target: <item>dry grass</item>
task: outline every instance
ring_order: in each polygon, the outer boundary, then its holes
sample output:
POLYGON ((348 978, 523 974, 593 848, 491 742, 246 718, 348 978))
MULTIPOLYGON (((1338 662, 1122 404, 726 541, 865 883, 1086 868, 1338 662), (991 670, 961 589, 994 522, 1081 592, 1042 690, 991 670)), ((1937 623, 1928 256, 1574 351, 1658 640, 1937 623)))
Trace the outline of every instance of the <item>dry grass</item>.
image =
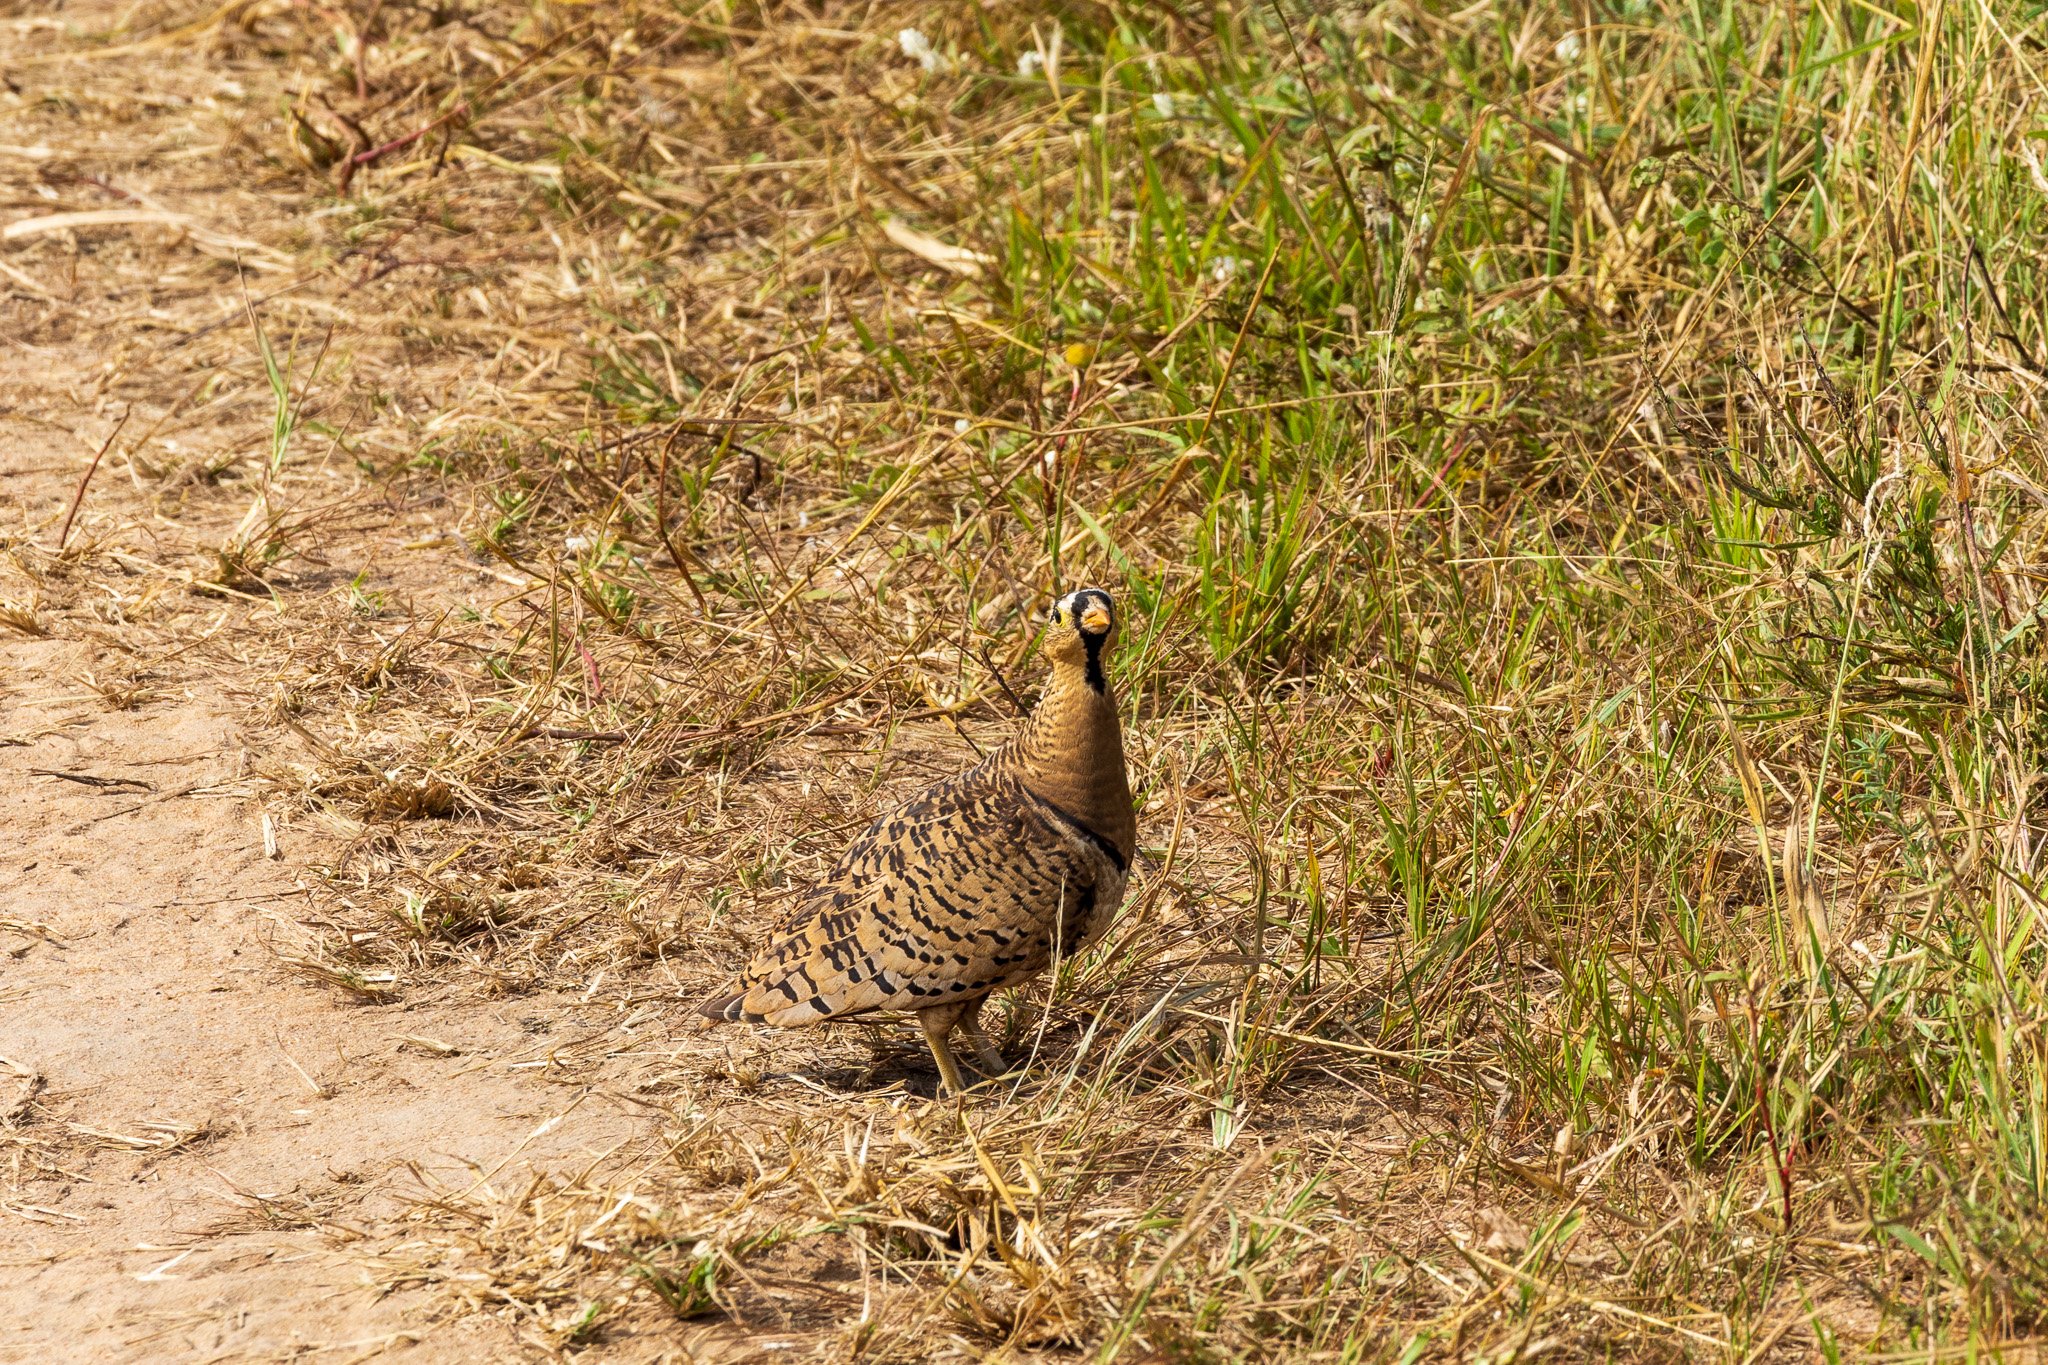
MULTIPOLYGON (((144 8, 109 49, 207 52, 271 92, 226 122, 226 154, 297 215, 246 299, 190 344, 188 397, 165 404, 166 364, 119 383, 183 414, 262 411, 254 450, 127 456, 160 499, 241 500, 247 512, 175 586, 275 615, 248 684, 275 727, 266 767, 287 828, 333 836, 324 905, 279 947, 309 975, 368 1001, 570 987, 649 1039, 622 1057, 550 1042, 564 1083, 624 1084, 665 1134, 573 1177, 504 1189, 482 1172, 430 1191, 388 1273, 526 1317, 553 1349, 636 1330, 775 1332, 836 1357, 1759 1359, 1990 1348, 2043 1326, 2048 1060, 2036 894, 2044 173, 2026 134, 2042 76, 2039 20, 2010 7, 234 4, 200 19, 144 8), (908 1039, 670 1032, 780 907, 892 799, 1006 732, 1047 594, 1083 580, 1121 593, 1135 619, 1119 674, 1141 796, 1142 875, 1103 948, 997 1012, 1017 1073, 958 1107, 938 1105, 908 1039)), ((90 547, 34 564, 39 593, 96 564, 90 547)), ((236 219, 191 235, 219 272, 236 219)), ((152 674, 89 681, 112 706, 152 674)))
MULTIPOLYGON (((10 1210, 21 1207, 18 1201, 25 1182, 50 1169, 52 1141, 48 1134, 48 1117, 38 1100, 46 1084, 41 1073, 21 1063, 0 1056, 0 1073, 4 1073, 4 1098, 0 1098, 0 1156, 5 1162, 5 1184, 10 1210)), ((14 928, 10 922, 0 922, 0 927, 16 934, 28 934, 28 928, 14 928)), ((51 1219, 57 1215, 43 1213, 51 1219)))

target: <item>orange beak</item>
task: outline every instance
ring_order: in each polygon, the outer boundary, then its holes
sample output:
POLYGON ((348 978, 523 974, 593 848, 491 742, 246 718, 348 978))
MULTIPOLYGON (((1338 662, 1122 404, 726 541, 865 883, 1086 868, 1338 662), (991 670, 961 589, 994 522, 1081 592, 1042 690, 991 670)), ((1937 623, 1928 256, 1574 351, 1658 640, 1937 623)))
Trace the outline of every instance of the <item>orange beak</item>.
POLYGON ((1112 623, 1111 613, 1098 603, 1091 603, 1082 613, 1080 623, 1083 629, 1090 633, 1104 633, 1108 631, 1112 623))

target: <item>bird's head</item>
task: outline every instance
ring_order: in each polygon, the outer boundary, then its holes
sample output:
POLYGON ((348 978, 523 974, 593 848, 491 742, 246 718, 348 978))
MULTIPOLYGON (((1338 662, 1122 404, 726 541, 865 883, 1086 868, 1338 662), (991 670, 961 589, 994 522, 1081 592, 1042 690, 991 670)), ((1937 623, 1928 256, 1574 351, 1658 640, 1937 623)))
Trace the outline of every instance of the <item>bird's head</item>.
POLYGON ((1106 690, 1107 682, 1102 663, 1105 652, 1115 637, 1118 622, 1115 604, 1109 593, 1099 588, 1084 587, 1058 599, 1050 608, 1046 650, 1056 663, 1084 669, 1089 685, 1098 691, 1106 690))

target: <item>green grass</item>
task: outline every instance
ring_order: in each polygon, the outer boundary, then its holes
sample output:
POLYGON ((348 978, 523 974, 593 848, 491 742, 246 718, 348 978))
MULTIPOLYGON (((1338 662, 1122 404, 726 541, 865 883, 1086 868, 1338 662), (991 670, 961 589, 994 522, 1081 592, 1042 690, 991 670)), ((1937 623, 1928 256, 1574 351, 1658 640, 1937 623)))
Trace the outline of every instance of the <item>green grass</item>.
MULTIPOLYGON (((1001 704, 982 651, 1011 649, 1031 598, 1088 580, 1119 590, 1136 616, 1120 674, 1146 815, 1153 915, 1051 986, 1053 1017, 1085 1024, 1049 1115, 1186 1104, 1222 1173, 1253 1143, 1282 1152, 1211 1208, 1164 1207, 1111 1254, 1119 1287, 1054 1312, 1009 1268, 1058 1343, 1101 1359, 1324 1352, 1331 1359, 1511 1356, 1543 1338, 1629 1358, 1982 1347, 2036 1332, 2048 1307, 2048 962, 2035 850, 2041 659, 2044 152, 2029 120, 2047 18, 2028 5, 1600 3, 832 9, 830 44, 777 6, 482 9, 523 53, 588 23, 634 44, 462 136, 558 180, 474 170, 472 213, 576 235, 589 365, 552 428, 438 451, 482 541, 552 582, 550 626, 506 633, 519 711, 601 728, 811 723, 806 707, 848 691, 906 712, 970 690, 1001 704), (1380 1234, 1329 1104, 1361 1087, 1390 1100, 1415 1136, 1380 1234), (1165 924, 1236 945, 1222 993, 1148 1015, 1165 924), (1448 1251, 1426 1190, 1521 1206, 1527 1235, 1448 1251), (948 273, 889 243, 885 216, 987 258, 978 275, 948 273), (923 74, 893 40, 916 23, 947 60, 923 74), (751 640, 706 653, 697 602, 751 640), (1017 65, 1060 29, 1058 85, 1017 65), (634 112, 659 98, 688 106, 691 137, 634 112), (683 420, 688 433, 616 452, 621 432, 683 420), (561 573, 543 569, 572 527, 589 545, 561 573), (733 74, 707 88, 663 77, 695 66, 733 74), (1201 850, 1164 860, 1184 816, 1201 850)), ((626 745, 605 796, 695 802, 702 777, 660 791, 626 745)), ((720 1291, 703 1259, 657 1293, 702 1312, 720 1291)), ((363 171, 350 193, 399 202, 424 190, 363 171)), ((435 33, 387 21, 378 42, 435 51, 435 33)), ((469 78, 420 62, 434 97, 451 101, 469 78)), ((968 1313, 984 1344, 1030 1334, 968 1313)), ((841 816, 868 808, 877 757, 841 816)))

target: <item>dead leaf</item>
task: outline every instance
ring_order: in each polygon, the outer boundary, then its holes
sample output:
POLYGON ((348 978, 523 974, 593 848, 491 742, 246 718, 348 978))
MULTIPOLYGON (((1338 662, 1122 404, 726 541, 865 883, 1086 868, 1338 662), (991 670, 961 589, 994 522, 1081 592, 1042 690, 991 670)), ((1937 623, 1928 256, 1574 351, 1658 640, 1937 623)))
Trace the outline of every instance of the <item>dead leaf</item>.
POLYGON ((1475 1232, 1482 1250, 1495 1254, 1518 1255, 1528 1246, 1528 1231, 1504 1209, 1490 1208, 1479 1211, 1475 1219, 1475 1232))
POLYGON ((943 269, 965 276, 978 276, 984 268, 994 263, 993 258, 983 253, 946 243, 910 227, 899 219, 884 220, 882 227, 889 239, 898 246, 943 269))

